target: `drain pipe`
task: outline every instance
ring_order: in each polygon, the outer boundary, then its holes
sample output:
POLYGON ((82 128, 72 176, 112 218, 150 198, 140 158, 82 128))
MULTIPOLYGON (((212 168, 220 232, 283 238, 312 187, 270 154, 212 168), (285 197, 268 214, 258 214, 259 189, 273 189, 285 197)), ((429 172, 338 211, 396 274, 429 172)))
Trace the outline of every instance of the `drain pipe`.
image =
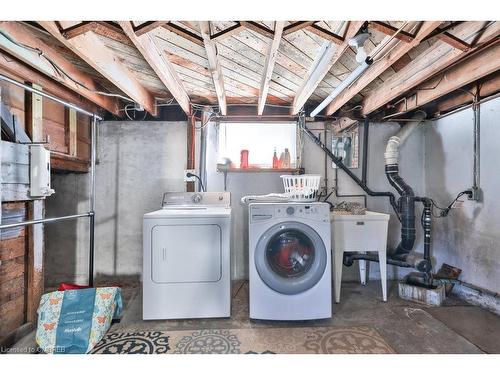
MULTIPOLYGON (((414 117, 415 121, 405 124, 396 135, 391 137, 388 141, 385 154, 385 169, 386 175, 390 183, 396 190, 400 196, 397 209, 402 227, 401 230, 401 239, 396 249, 387 257, 387 263, 401 267, 412 267, 424 273, 428 273, 431 269, 430 254, 430 230, 431 226, 430 207, 430 201, 426 198, 415 197, 413 190, 404 180, 399 174, 399 148, 406 140, 418 125, 425 119, 426 115, 424 111, 418 111, 414 117), (424 203, 424 214, 422 224, 425 233, 424 248, 424 255, 412 251, 413 249, 416 237, 415 220, 415 201, 419 201, 424 203)), ((374 255, 350 253, 344 253, 344 264, 348 266, 352 265, 354 260, 360 260, 360 259, 378 262, 378 256, 374 255)))
POLYGON ((390 138, 387 144, 386 151, 384 155, 385 159, 385 172, 390 184, 394 187, 400 196, 399 203, 399 208, 401 220, 401 240, 394 252, 395 259, 401 257, 405 260, 407 254, 412 251, 416 237, 415 230, 415 196, 413 190, 404 180, 399 174, 399 166, 398 162, 399 156, 399 148, 406 140, 418 125, 424 120, 426 116, 425 112, 419 112, 414 116, 415 121, 408 123, 400 129, 398 133, 390 138))

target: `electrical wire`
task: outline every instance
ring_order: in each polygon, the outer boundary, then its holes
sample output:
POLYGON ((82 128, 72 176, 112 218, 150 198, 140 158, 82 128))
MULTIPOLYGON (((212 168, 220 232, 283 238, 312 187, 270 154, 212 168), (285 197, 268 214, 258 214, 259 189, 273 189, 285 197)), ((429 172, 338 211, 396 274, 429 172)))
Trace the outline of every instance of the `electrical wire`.
POLYGON ((134 117, 131 117, 128 111, 129 111, 131 106, 134 111, 134 113, 137 112, 135 106, 135 104, 128 104, 124 107, 124 111, 127 117, 132 121, 144 121, 147 116, 147 112, 143 110, 144 111, 140 111, 144 114, 143 115, 142 119, 138 119, 134 117))
POLYGON ((455 203, 464 195, 468 195, 470 194, 470 190, 466 190, 457 194, 455 198, 448 206, 444 208, 437 205, 433 199, 430 199, 431 205, 431 213, 433 217, 438 218, 442 218, 447 216, 455 203), (439 210, 438 214, 435 214, 434 210, 435 208, 439 210))

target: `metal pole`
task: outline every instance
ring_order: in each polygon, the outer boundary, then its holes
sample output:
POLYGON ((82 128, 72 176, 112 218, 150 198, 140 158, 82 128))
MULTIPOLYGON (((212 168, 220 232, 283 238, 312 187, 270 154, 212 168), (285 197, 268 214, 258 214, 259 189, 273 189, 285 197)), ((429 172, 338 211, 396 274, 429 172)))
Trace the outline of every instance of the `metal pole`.
POLYGON ((89 198, 89 210, 91 215, 89 217, 89 273, 88 277, 90 286, 93 286, 94 282, 94 256, 95 246, 94 242, 95 232, 95 175, 96 153, 96 144, 97 122, 97 116, 93 114, 91 125, 91 155, 90 175, 89 198))
POLYGON ((367 184, 367 180, 368 158, 368 152, 369 130, 369 126, 370 122, 368 117, 366 117, 364 122, 363 133, 363 150, 362 171, 362 177, 361 181, 365 184, 367 184))
POLYGON ((19 82, 1 74, 0 75, 0 79, 7 82, 31 92, 47 98, 59 103, 65 106, 73 109, 78 112, 85 114, 89 116, 95 117, 100 120, 103 119, 93 113, 79 107, 71 103, 67 102, 52 95, 43 91, 37 89, 25 84, 19 82))
POLYGON ((49 223, 60 221, 75 219, 83 217, 88 217, 93 216, 90 211, 87 213, 81 214, 77 214, 65 216, 53 218, 49 218, 33 220, 15 223, 8 224, 4 224, 0 225, 0 229, 7 229, 17 227, 32 225, 34 224, 49 223))
POLYGON ((475 101, 473 106, 474 128, 473 151, 473 189, 475 190, 479 189, 480 179, 480 166, 479 168, 480 160, 480 105, 475 97, 475 101))

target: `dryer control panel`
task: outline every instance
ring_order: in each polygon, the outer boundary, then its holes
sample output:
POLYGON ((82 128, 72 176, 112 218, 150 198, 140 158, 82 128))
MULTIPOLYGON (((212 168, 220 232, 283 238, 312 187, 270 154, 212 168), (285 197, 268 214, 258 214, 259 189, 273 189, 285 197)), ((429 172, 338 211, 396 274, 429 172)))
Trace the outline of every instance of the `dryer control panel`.
POLYGON ((230 207, 230 192, 176 192, 174 193, 165 193, 163 197, 162 204, 163 208, 175 206, 187 207, 194 206, 217 206, 230 207))

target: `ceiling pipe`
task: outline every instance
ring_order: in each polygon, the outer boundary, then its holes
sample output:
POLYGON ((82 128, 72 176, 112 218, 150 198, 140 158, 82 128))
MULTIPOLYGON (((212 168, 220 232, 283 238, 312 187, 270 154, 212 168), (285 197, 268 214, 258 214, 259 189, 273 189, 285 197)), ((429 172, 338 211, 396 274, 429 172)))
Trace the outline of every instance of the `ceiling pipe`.
POLYGON ((368 58, 353 71, 352 71, 350 75, 335 88, 330 95, 321 102, 310 114, 311 117, 314 117, 320 112, 331 102, 345 89, 357 80, 369 67, 373 61, 369 56, 368 58))
POLYGON ((331 94, 320 103, 310 114, 311 117, 314 117, 318 114, 331 102, 345 89, 349 87, 353 83, 368 69, 375 60, 375 58, 404 28, 409 23, 406 21, 396 30, 394 34, 389 37, 384 43, 377 47, 372 56, 368 56, 351 74, 334 89, 331 94))

